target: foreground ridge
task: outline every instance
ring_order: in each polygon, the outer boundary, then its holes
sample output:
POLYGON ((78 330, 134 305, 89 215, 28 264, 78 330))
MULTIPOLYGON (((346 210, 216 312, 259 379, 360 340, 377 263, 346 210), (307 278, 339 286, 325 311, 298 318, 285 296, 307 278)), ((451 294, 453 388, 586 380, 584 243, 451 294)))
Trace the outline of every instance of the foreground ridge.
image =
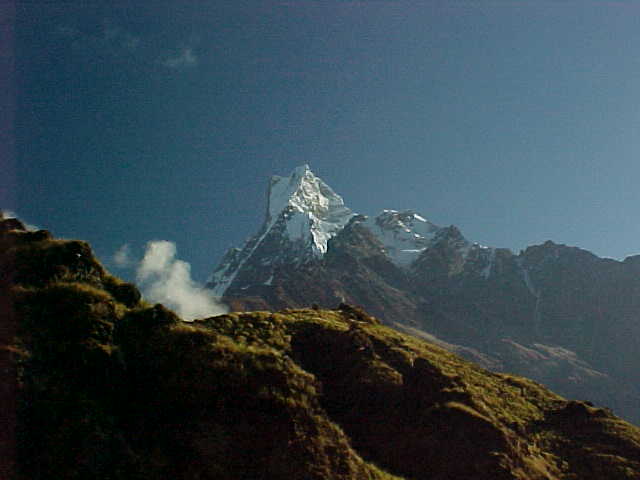
POLYGON ((161 305, 146 305, 135 287, 107 274, 84 242, 54 240, 46 231, 28 232, 17 222, 0 221, 0 298, 8 299, 1 332, 3 405, 13 405, 13 410, 3 409, 2 425, 15 425, 4 437, 2 465, 9 465, 5 478, 33 479, 37 478, 254 479, 640 479, 640 430, 603 409, 582 402, 568 401, 524 377, 491 373, 432 344, 387 328, 359 308, 343 304, 336 310, 286 309, 279 312, 239 312, 186 323, 161 305))

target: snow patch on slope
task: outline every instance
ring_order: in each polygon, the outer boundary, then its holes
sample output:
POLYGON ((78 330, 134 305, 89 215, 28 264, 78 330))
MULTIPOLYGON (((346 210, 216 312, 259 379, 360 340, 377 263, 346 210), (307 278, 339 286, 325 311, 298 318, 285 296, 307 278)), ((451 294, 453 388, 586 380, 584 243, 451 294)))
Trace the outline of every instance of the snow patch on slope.
MULTIPOLYGON (((496 250, 492 248, 490 251, 489 261, 485 267, 483 269, 481 273, 482 276, 485 280, 488 279, 492 272, 494 267, 496 254, 496 250)), ((486 247, 482 247, 482 246, 479 248, 488 248, 486 247)))
POLYGON ((233 249, 224 257, 230 256, 230 260, 219 267, 213 274, 209 282, 215 285, 213 289, 213 294, 221 298, 228 287, 235 279, 238 273, 266 236, 269 230, 265 230, 256 242, 251 246, 251 238, 246 242, 243 250, 233 249), (235 261, 238 257, 242 258, 239 262, 235 261))
POLYGON ((421 252, 428 248, 432 240, 440 228, 411 210, 402 211, 390 210, 384 210, 376 218, 367 218, 363 224, 374 234, 383 245, 387 254, 393 262, 400 266, 407 266, 417 259, 421 252))
POLYGON ((539 297, 537 290, 533 284, 528 270, 523 264, 523 258, 517 258, 516 263, 522 272, 523 280, 527 288, 532 295, 537 298, 539 297))

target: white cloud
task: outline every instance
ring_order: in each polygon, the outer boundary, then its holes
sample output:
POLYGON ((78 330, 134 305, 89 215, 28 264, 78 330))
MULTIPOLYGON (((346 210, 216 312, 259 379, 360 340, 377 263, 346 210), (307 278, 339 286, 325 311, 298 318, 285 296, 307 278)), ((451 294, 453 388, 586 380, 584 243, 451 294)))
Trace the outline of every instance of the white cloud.
POLYGON ((173 309, 185 320, 192 320, 226 313, 228 309, 223 305, 215 301, 210 293, 199 286, 191 279, 189 263, 176 258, 176 245, 171 242, 162 240, 148 242, 145 254, 137 269, 137 278, 141 285, 145 297, 150 301, 162 303, 173 309))
POLYGON ((120 268, 126 268, 132 266, 134 263, 133 259, 131 255, 131 250, 129 244, 124 244, 115 252, 113 256, 113 260, 116 266, 120 268))
POLYGON ((130 31, 109 18, 104 18, 101 26, 91 31, 68 24, 61 24, 54 27, 53 32, 59 40, 69 41, 77 54, 84 60, 101 62, 118 60, 146 65, 156 63, 168 68, 178 70, 192 68, 198 65, 199 61, 195 48, 199 42, 198 36, 193 35, 179 42, 166 45, 159 50, 154 44, 153 37, 130 31))
POLYGON ((71 24, 62 24, 55 27, 53 32, 59 41, 69 42, 78 58, 84 61, 97 62, 113 61, 114 59, 125 60, 129 62, 143 63, 148 61, 144 49, 144 43, 140 37, 131 33, 108 19, 104 19, 101 27, 91 30, 81 29, 71 24))
POLYGON ((179 69, 182 68, 192 67, 196 66, 198 62, 198 58, 194 53, 192 48, 186 47, 181 50, 178 54, 169 57, 160 63, 165 66, 169 68, 179 69))
POLYGON ((105 44, 109 44, 123 48, 127 50, 133 50, 137 48, 140 43, 140 39, 116 25, 112 24, 107 18, 103 22, 102 40, 105 44))
POLYGON ((59 25, 55 28, 54 33, 56 34, 63 37, 75 37, 79 35, 79 31, 75 27, 68 25, 59 25))

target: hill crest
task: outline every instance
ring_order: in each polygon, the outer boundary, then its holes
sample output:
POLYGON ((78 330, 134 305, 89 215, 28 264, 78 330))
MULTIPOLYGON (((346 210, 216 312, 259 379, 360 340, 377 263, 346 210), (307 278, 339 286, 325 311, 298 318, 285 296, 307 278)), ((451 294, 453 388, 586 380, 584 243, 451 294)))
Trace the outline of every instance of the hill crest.
POLYGON ((3 405, 15 405, 14 411, 3 409, 3 425, 13 425, 15 452, 14 472, 19 479, 41 478, 254 479, 484 479, 628 479, 640 476, 640 430, 603 409, 581 402, 566 400, 532 381, 511 375, 491 373, 439 347, 388 328, 362 310, 345 304, 334 310, 306 309, 234 313, 186 323, 161 305, 150 306, 141 299, 136 288, 109 275, 96 260, 86 242, 54 240, 47 232, 29 232, 1 223, 0 232, 1 297, 11 300, 0 338, 3 364, 3 405))

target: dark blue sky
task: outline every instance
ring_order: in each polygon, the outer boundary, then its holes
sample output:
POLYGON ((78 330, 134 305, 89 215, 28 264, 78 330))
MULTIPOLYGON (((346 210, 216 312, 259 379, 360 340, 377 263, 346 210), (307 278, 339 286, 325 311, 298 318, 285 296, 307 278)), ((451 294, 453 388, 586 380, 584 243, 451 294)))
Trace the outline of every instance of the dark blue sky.
POLYGON ((307 163, 359 213, 375 214, 384 208, 414 208, 438 225, 456 224, 471 241, 517 250, 548 239, 585 248, 601 256, 620 258, 640 251, 639 195, 640 161, 640 5, 634 2, 580 2, 268 1, 249 2, 73 2, 18 2, 15 24, 15 164, 4 158, 3 207, 60 236, 87 239, 109 267, 111 255, 126 242, 139 257, 146 241, 161 239, 176 242, 179 257, 191 262, 195 279, 203 281, 228 247, 238 246, 259 228, 264 216, 267 179, 272 174, 287 175, 296 165, 307 163))

